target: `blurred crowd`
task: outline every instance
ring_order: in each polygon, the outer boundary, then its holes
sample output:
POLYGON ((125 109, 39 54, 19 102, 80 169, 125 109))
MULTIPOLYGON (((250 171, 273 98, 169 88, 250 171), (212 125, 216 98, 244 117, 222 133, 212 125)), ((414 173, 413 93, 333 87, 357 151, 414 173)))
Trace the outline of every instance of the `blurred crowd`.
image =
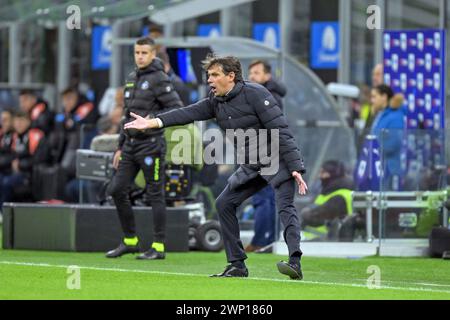
MULTIPOLYGON (((38 201, 75 203, 79 201, 81 191, 87 201, 96 202, 92 191, 91 184, 87 183, 85 187, 81 187, 80 182, 76 177, 76 155, 77 149, 90 149, 95 143, 94 138, 104 135, 113 135, 119 133, 124 111, 124 88, 122 87, 107 90, 102 100, 97 105, 81 92, 77 86, 72 86, 60 92, 60 100, 62 105, 61 112, 54 112, 38 91, 27 89, 21 90, 19 94, 19 105, 5 108, 1 111, 0 142, 0 212, 4 202, 31 202, 38 201)), ((163 62, 165 70, 173 84, 182 101, 186 105, 190 103, 190 90, 171 67, 169 57, 164 47, 157 46, 157 58, 163 62)), ((150 28, 150 36, 154 38, 162 37, 161 28, 150 28)))
MULTIPOLYGON (((62 111, 58 113, 51 111, 47 102, 41 98, 37 92, 28 89, 20 91, 19 98, 19 106, 3 109, 1 114, 0 149, 0 205, 6 201, 31 201, 44 199, 53 189, 57 191, 51 198, 58 198, 70 202, 75 201, 72 191, 76 177, 76 149, 85 147, 98 131, 96 124, 99 118, 99 113, 94 103, 90 101, 74 86, 61 91, 62 111), (80 134, 83 130, 84 134, 80 134)), ((120 102, 108 113, 109 130, 113 130, 114 125, 117 129, 121 116, 116 115, 120 110, 120 102)), ((119 94, 117 101, 120 101, 119 94)))

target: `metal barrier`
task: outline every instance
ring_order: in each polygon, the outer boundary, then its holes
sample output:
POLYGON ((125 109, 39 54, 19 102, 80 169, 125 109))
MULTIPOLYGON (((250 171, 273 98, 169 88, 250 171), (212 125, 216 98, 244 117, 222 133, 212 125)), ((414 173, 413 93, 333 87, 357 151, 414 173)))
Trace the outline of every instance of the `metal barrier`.
MULTIPOLYGON (((428 201, 430 196, 437 197, 437 206, 443 209, 442 220, 442 225, 448 228, 448 211, 445 205, 448 198, 448 190, 443 190, 443 191, 391 192, 374 192, 370 191, 364 192, 353 192, 353 208, 354 212, 361 209, 365 210, 367 242, 372 242, 374 239, 373 224, 373 210, 376 209, 380 210, 380 215, 383 215, 386 209, 391 208, 426 208, 430 205, 428 201)), ((384 227, 383 226, 380 220, 379 228, 384 227)), ((382 238, 380 229, 379 232, 379 238, 382 238)))

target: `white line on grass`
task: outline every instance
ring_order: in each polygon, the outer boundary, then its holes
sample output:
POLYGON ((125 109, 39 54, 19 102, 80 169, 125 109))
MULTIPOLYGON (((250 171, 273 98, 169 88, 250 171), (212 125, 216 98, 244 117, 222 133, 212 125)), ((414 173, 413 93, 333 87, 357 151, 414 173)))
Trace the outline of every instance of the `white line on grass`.
MULTIPOLYGON (((132 269, 110 268, 101 267, 77 266, 81 269, 99 271, 122 272, 140 273, 153 274, 198 277, 206 277, 208 275, 200 274, 172 272, 132 269)), ((296 281, 290 280, 289 280, 252 277, 241 280, 248 281, 253 280, 271 282, 279 282, 293 284, 301 284, 301 283, 322 285, 329 286, 339 286, 350 287, 367 288, 368 285, 351 283, 328 282, 301 280, 303 281, 296 281)), ((400 287, 388 286, 382 286, 378 289, 396 290, 401 291, 410 291, 429 292, 450 294, 450 291, 446 290, 439 290, 427 288, 400 287)), ((55 265, 44 263, 34 263, 10 261, 0 261, 0 264, 37 267, 63 268, 67 268, 71 265, 55 265)), ((406 285, 410 285, 412 283, 405 283, 406 285)), ((430 285, 424 283, 421 285, 430 285)))
MULTIPOLYGON (((423 286, 440 287, 449 287, 450 289, 450 284, 438 284, 434 283, 416 282, 408 282, 408 280, 381 280, 382 283, 399 284, 403 284, 407 283, 411 285, 423 286)), ((361 281, 367 281, 367 279, 354 279, 352 280, 361 281)))

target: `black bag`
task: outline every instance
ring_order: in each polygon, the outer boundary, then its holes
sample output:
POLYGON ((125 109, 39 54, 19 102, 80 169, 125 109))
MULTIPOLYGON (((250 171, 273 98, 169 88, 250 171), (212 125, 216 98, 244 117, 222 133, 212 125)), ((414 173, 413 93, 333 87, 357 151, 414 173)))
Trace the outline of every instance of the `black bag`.
POLYGON ((432 229, 429 239, 430 247, 430 256, 432 257, 436 257, 440 258, 443 257, 443 253, 446 251, 450 251, 450 230, 446 228, 442 227, 437 227, 432 229))

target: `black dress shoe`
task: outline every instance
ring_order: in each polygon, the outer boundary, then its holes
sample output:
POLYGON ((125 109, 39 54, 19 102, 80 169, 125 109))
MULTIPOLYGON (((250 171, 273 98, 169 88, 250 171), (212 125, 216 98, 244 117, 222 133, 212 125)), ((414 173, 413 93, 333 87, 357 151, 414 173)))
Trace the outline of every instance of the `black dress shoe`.
POLYGON ((140 252, 139 251, 139 249, 137 245, 135 246, 128 246, 123 243, 121 243, 117 248, 110 251, 106 253, 106 257, 109 258, 116 258, 121 256, 125 254, 136 253, 140 252))
POLYGON ((136 259, 141 260, 152 260, 165 259, 165 253, 163 252, 159 252, 152 248, 147 251, 136 257, 136 259))
POLYGON ((246 268, 238 268, 232 265, 228 265, 222 273, 210 275, 210 277, 248 277, 248 269, 246 268))
POLYGON ((303 276, 301 268, 301 264, 292 264, 282 261, 281 261, 276 264, 280 273, 287 275, 292 279, 295 280, 302 280, 303 276))

